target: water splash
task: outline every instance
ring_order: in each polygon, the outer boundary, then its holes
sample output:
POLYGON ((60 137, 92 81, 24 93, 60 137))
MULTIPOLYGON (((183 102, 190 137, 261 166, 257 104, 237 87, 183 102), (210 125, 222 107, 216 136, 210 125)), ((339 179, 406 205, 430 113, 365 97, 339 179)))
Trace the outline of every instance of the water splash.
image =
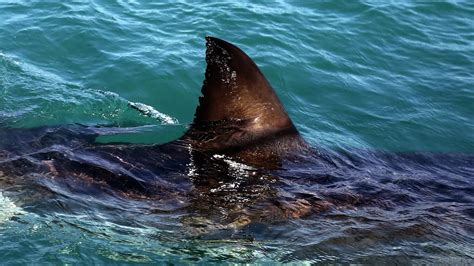
POLYGON ((1 51, 0 52, 0 60, 3 61, 14 64, 15 65, 19 66, 20 64, 21 63, 10 56, 6 54, 1 51))
POLYGON ((128 105, 142 113, 144 115, 158 120, 165 124, 174 125, 178 124, 178 120, 177 119, 163 113, 162 113, 150 106, 142 103, 136 102, 129 102, 128 105))
POLYGON ((0 190, 0 225, 3 224, 9 220, 13 217, 17 215, 24 214, 25 212, 22 208, 17 206, 13 201, 7 197, 6 198, 0 190))

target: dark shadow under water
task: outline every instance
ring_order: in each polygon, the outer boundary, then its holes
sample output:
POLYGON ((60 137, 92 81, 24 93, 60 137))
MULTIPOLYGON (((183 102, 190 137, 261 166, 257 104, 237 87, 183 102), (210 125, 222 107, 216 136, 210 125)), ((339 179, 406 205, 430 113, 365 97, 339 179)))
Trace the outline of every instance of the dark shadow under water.
MULTIPOLYGON (((196 239, 204 241, 218 241, 237 240, 263 243, 268 256, 283 262, 306 260, 314 262, 332 261, 371 262, 406 262, 412 260, 435 260, 450 258, 469 260, 474 258, 474 189, 472 177, 474 170, 474 156, 458 154, 408 153, 392 153, 361 150, 351 151, 332 151, 320 149, 313 152, 283 161, 281 167, 271 170, 259 169, 239 163, 227 156, 202 154, 178 142, 162 145, 95 144, 96 136, 127 132, 134 129, 90 128, 77 126, 28 129, 0 129, 0 189, 28 211, 46 215, 50 213, 83 214, 118 224, 132 227, 151 226, 169 233, 159 236, 167 241, 196 239), (287 252, 280 256, 271 256, 272 251, 284 248, 287 252)), ((198 250, 188 247, 179 251, 195 257, 200 257, 198 250)), ((253 260, 243 257, 241 262, 253 260)))

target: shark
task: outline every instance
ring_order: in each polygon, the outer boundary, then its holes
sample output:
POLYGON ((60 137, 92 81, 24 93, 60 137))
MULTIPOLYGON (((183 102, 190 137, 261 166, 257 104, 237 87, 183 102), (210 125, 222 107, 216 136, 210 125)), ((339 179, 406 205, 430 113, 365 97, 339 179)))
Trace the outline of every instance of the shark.
POLYGON ((188 214, 181 220, 193 233, 200 234, 218 229, 239 228, 257 222, 271 222, 289 219, 297 219, 330 210, 363 205, 386 207, 387 198, 400 202, 413 200, 392 190, 382 194, 368 192, 371 185, 360 181, 369 178, 389 176, 431 176, 452 178, 454 172, 464 174, 472 170, 474 163, 473 156, 452 154, 416 153, 392 153, 361 150, 355 153, 311 147, 299 133, 271 85, 254 61, 237 46, 215 37, 206 37, 206 70, 198 105, 193 120, 188 129, 180 138, 164 144, 96 143, 97 136, 120 133, 127 129, 73 125, 48 126, 30 129, 4 128, 0 129, 0 186, 6 188, 19 184, 34 184, 36 194, 30 202, 41 200, 46 195, 84 195, 90 198, 117 198, 152 202, 153 208, 169 211, 185 210, 188 214), (346 194, 316 188, 348 181, 357 189, 346 194))

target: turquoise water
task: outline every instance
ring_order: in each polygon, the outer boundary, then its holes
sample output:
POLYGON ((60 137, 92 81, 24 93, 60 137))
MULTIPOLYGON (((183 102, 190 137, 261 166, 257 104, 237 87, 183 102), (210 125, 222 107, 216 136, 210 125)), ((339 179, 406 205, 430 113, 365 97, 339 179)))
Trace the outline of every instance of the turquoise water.
MULTIPOLYGON (((210 3, 204 2, 154 3, 131 1, 93 1, 81 3, 0 1, 0 123, 9 127, 30 128, 46 125, 75 124, 132 127, 147 126, 145 130, 119 136, 104 137, 103 141, 124 141, 142 143, 163 143, 181 136, 191 121, 197 104, 205 69, 205 35, 216 36, 238 45, 254 59, 275 89, 296 126, 311 145, 331 149, 349 149, 459 153, 474 154, 474 4, 467 2, 388 3, 359 1, 341 4, 312 1, 282 1, 256 4, 250 1, 210 3), (146 116, 130 107, 130 102, 149 107, 152 115, 146 116)), ((396 261, 402 261, 413 243, 423 245, 410 238, 405 246, 371 247, 361 235, 361 249, 356 251, 343 245, 340 249, 298 249, 291 247, 298 239, 278 238, 286 228, 283 224, 272 232, 272 238, 252 240, 252 229, 249 238, 220 237, 216 240, 181 237, 178 225, 160 219, 159 225, 129 221, 142 210, 132 203, 120 202, 124 209, 133 209, 121 217, 128 222, 119 221, 120 215, 110 219, 100 219, 108 213, 107 201, 99 201, 97 210, 81 206, 55 206, 55 212, 47 212, 42 204, 55 204, 53 198, 32 205, 18 197, 10 199, 0 191, 0 258, 4 263, 25 262, 82 263, 159 262, 196 262, 217 261, 240 262, 304 261, 347 262, 394 255, 396 261)), ((467 239, 455 239, 440 247, 430 247, 410 259, 426 260, 427 254, 438 253, 461 260, 474 258, 472 209, 471 214, 463 217, 464 227, 452 227, 453 232, 465 235, 467 239), (451 247, 458 253, 441 252, 451 247)), ((312 230, 299 221, 287 221, 293 230, 312 230)), ((463 180, 472 186, 471 172, 463 180)))

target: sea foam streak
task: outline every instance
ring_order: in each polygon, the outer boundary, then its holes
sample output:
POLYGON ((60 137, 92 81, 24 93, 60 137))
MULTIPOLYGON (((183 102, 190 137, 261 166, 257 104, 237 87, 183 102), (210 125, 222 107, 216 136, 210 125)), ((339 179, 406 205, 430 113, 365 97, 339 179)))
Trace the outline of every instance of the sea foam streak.
POLYGON ((10 219, 16 215, 20 214, 24 214, 26 212, 20 207, 19 207, 12 201, 7 197, 6 198, 0 190, 0 225, 6 222, 10 219))
POLYGON ((129 102, 129 105, 134 108, 141 112, 142 114, 159 120, 163 123, 173 125, 177 124, 179 122, 174 118, 172 117, 162 113, 150 106, 142 103, 134 102, 129 102))

